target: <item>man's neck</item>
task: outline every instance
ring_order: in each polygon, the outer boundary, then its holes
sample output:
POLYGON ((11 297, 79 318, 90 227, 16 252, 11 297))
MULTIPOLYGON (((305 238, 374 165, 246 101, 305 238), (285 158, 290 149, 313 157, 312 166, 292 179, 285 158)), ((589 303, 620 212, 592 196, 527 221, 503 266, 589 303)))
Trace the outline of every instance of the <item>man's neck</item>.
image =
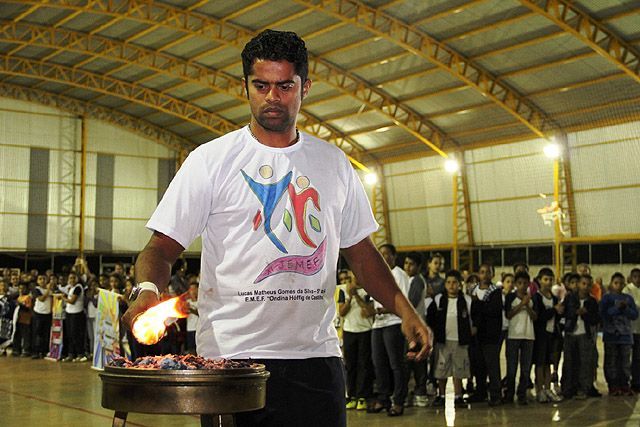
POLYGON ((293 126, 282 132, 273 132, 265 129, 261 126, 252 118, 249 125, 249 130, 252 136, 260 143, 267 146, 275 148, 286 148, 298 142, 299 136, 297 129, 293 126))

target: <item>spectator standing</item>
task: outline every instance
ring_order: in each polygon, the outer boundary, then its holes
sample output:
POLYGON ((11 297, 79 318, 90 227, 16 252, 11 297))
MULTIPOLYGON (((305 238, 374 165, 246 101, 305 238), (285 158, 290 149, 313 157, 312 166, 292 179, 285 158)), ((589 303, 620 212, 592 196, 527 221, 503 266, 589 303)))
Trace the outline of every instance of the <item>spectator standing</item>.
POLYGON ((625 283, 625 278, 621 273, 617 272, 612 275, 608 293, 604 295, 600 303, 600 311, 603 327, 603 339, 605 351, 604 366, 605 376, 611 396, 632 396, 633 393, 630 388, 629 382, 631 375, 631 351, 633 343, 633 333, 632 322, 638 318, 638 311, 634 301, 630 295, 622 293, 625 283))
MULTIPOLYGON (((632 324, 633 339, 631 371, 632 375, 631 383, 631 387, 634 392, 640 393, 640 315, 632 324)), ((629 277, 629 282, 625 287, 623 291, 626 294, 631 295, 637 307, 640 307, 640 268, 635 268, 631 270, 629 277)))
POLYGON ((32 322, 32 359, 43 358, 49 350, 50 331, 52 322, 52 298, 54 288, 52 282, 47 282, 47 278, 44 274, 37 277, 37 284, 33 294, 34 304, 32 322))

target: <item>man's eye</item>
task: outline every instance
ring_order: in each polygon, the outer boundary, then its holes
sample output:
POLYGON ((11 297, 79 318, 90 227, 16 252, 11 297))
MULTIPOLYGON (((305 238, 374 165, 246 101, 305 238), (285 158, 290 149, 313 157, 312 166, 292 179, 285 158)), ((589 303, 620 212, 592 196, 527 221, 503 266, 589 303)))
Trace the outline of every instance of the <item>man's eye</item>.
POLYGON ((287 83, 289 84, 284 84, 280 85, 280 89, 283 91, 288 91, 292 89, 293 88, 293 84, 287 83))

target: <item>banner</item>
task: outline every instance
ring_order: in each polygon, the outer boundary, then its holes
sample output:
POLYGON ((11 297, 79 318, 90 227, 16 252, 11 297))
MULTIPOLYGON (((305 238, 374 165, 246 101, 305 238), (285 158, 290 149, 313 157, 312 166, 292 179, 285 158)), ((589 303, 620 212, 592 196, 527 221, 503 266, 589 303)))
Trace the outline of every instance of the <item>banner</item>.
POLYGON ((102 370, 108 359, 113 355, 122 355, 122 351, 120 347, 119 332, 119 294, 109 291, 103 289, 99 289, 97 310, 95 324, 93 357, 92 368, 102 370))
POLYGON ((52 325, 50 330, 49 353, 46 358, 47 360, 57 361, 61 359, 63 343, 63 323, 65 315, 63 301, 59 295, 53 296, 52 305, 52 325))

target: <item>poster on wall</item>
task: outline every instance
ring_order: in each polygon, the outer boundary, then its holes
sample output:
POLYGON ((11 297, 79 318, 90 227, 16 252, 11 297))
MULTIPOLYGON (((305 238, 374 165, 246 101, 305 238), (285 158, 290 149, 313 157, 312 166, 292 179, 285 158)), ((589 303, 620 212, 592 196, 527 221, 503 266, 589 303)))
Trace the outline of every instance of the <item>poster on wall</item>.
POLYGON ((99 289, 97 311, 96 316, 94 336, 95 336, 93 354, 92 368, 102 370, 108 359, 114 355, 120 356, 122 352, 119 341, 119 294, 107 290, 99 289))
POLYGON ((52 323, 50 331, 49 352, 46 358, 48 360, 55 361, 59 361, 62 355, 63 341, 63 324, 65 315, 63 301, 60 295, 55 295, 52 302, 52 323))

